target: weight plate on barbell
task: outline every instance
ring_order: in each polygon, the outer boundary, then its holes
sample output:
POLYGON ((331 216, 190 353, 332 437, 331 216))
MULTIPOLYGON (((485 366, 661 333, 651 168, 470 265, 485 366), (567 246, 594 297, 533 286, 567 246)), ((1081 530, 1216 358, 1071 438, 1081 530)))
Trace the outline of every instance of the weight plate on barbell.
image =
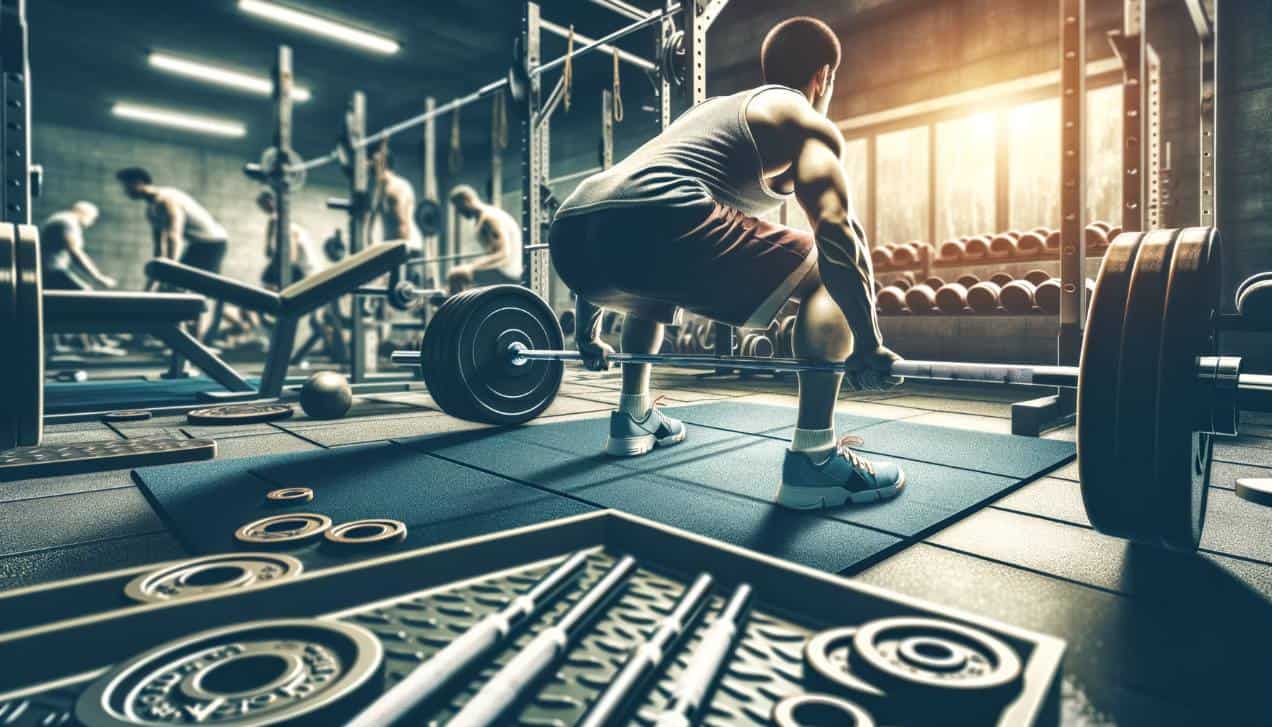
MULTIPOLYGON (((12 224, 0 222, 0 338, 13 341, 17 336, 17 289, 15 262, 16 229, 12 224)), ((0 452, 18 447, 17 414, 19 394, 19 376, 10 369, 17 364, 17 356, 0 356, 0 452)))
POLYGON ((187 413, 188 422, 194 424, 240 424, 259 423, 289 418, 293 413, 293 408, 286 404, 238 404, 210 407, 192 410, 187 413))
POLYGON ((324 536, 327 541, 334 544, 358 546, 381 545, 404 540, 407 534, 407 525, 399 520, 387 519, 364 519, 343 523, 327 530, 324 536))
POLYGON ((1196 368, 1197 357, 1217 354, 1218 337, 1215 325, 1221 304, 1220 293, 1221 246, 1218 232, 1212 228, 1186 228, 1178 236, 1172 256, 1162 315, 1161 348, 1157 390, 1155 488, 1147 504, 1156 511, 1155 526, 1161 543, 1171 549, 1192 552, 1198 547, 1205 517, 1213 441, 1211 434, 1199 430, 1199 413, 1208 411, 1213 393, 1199 383, 1196 368))
POLYGON ((145 603, 168 601, 183 598, 240 589, 298 575, 303 571, 303 564, 294 557, 280 554, 256 553, 228 553, 197 558, 167 565, 137 577, 125 586, 125 595, 134 600, 145 603))
MULTIPOLYGON (((1144 234, 1123 234, 1110 246, 1101 263, 1096 291, 1089 312, 1079 367, 1079 387, 1077 391, 1077 444, 1080 487, 1086 512, 1093 525, 1103 533, 1124 537, 1134 532, 1143 518, 1141 506, 1132 496, 1117 452, 1119 365, 1122 354, 1121 340, 1131 276, 1144 234)), ((1143 463, 1127 463, 1133 468, 1143 463)))
POLYGON ((331 519, 325 515, 310 513, 288 513, 263 518, 247 523, 234 532, 235 539, 241 542, 257 545, 279 545, 292 546, 301 544, 319 537, 332 525, 331 519))
POLYGON ((28 225, 16 225, 16 251, 17 303, 16 307, 17 337, 6 339, 10 346, 8 355, 13 359, 9 382, 16 387, 17 438, 19 446, 36 446, 41 442, 43 423, 44 362, 44 344, 42 310, 42 276, 38 228, 28 225))
POLYGON ((857 628, 849 656, 854 672, 889 695, 890 699, 905 702, 915 701, 938 713, 944 708, 977 710, 1002 703, 1013 695, 1022 675, 1022 661, 1010 646, 994 636, 977 629, 937 619, 914 617, 896 617, 874 620, 857 628))
POLYGON ((84 727, 191 724, 255 727, 278 724, 339 724, 355 714, 380 686, 384 659, 383 645, 370 631, 358 625, 337 621, 291 619, 254 622, 210 630, 169 642, 126 661, 94 681, 75 703, 75 717, 84 727))
MULTIPOLYGON (((1161 366, 1161 347, 1166 287, 1179 229, 1164 229, 1147 232, 1143 237, 1130 279, 1122 330, 1121 353, 1118 363, 1116 446, 1119 466, 1123 468, 1120 486, 1128 499, 1127 507, 1133 518, 1125 537, 1146 542, 1157 542, 1161 531, 1156 516, 1159 487, 1156 477, 1157 454, 1155 424, 1158 400, 1158 385, 1161 366)), ((1195 420, 1191 416, 1186 425, 1193 426, 1195 420)))
POLYGON ((421 361, 427 386, 437 403, 452 416, 495 424, 519 424, 535 418, 553 402, 564 375, 561 361, 515 361, 507 353, 514 343, 533 350, 558 350, 563 347, 563 335, 552 309, 531 291, 516 285, 498 285, 468 291, 443 305, 431 321, 421 346, 421 361))
MULTIPOLYGON (((306 171, 303 166, 304 162, 303 158, 295 150, 289 150, 282 160, 283 167, 280 179, 287 187, 289 191, 298 191, 303 188, 306 180, 306 171)), ((267 181, 271 180, 275 165, 279 160, 280 151, 277 147, 269 146, 263 152, 259 163, 262 173, 267 181)))
POLYGON ((428 198, 422 198, 414 209, 414 220, 419 230, 424 237, 431 237, 440 234, 443 215, 441 205, 435 200, 428 198))

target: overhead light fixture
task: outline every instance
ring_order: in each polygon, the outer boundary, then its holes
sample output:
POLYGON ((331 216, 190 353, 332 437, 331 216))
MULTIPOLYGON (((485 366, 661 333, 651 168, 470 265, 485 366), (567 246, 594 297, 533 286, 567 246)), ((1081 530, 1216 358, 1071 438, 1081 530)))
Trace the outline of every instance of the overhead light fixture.
MULTIPOLYGON (((238 89, 269 97, 273 92, 273 84, 270 79, 211 65, 158 52, 151 52, 148 57, 150 66, 179 75, 238 89)), ((312 97, 308 88, 293 84, 292 97, 295 102, 306 102, 312 97)))
POLYGON ((241 123, 233 121, 195 115, 164 109, 119 102, 112 105, 112 114, 118 117, 163 126, 220 136, 236 138, 246 136, 246 127, 241 123))
POLYGON ((276 22, 372 51, 387 55, 397 53, 401 45, 392 39, 288 7, 261 0, 239 0, 239 9, 244 12, 276 22))

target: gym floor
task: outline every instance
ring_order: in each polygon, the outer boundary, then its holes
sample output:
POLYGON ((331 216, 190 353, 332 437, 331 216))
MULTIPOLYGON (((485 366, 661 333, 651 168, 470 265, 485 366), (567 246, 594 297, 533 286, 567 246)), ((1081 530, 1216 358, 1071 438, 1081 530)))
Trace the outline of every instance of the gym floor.
MULTIPOLYGON (((1075 463, 1070 462, 940 529, 906 541, 866 565, 844 573, 861 581, 1061 637, 1068 642, 1062 691, 1062 724, 1256 724, 1267 720, 1267 693, 1251 687, 1267 677, 1268 603, 1272 596, 1272 547, 1261 508, 1233 496, 1236 477, 1272 475, 1272 437, 1268 436, 1271 419, 1248 415, 1244 429, 1257 432, 1217 447, 1205 538, 1197 558, 1144 550, 1093 531, 1083 513, 1075 463), (1192 594, 1206 593, 1204 611, 1192 594)), ((0 583, 11 588, 189 555, 124 470, 11 482, 0 489, 0 522, 15 524, 0 528, 0 583)), ((219 460, 301 451, 452 430, 462 424, 437 410, 426 392, 411 392, 361 397, 348 418, 326 423, 294 421, 234 428, 224 435, 186 425, 184 417, 157 418, 131 426, 86 422, 50 426, 45 439, 50 444, 163 434, 216 437, 219 460)), ((909 383, 885 394, 844 394, 841 413, 1001 434, 1010 433, 1010 403, 1031 397, 1027 389, 909 383)), ((727 400, 794 406, 794 384, 769 378, 717 378, 673 370, 656 372, 655 390, 680 403, 727 400)), ((530 426, 603 415, 617 403, 618 376, 570 370, 561 395, 548 414, 530 426)), ((1047 433, 1046 438, 1073 439, 1072 427, 1047 433)))

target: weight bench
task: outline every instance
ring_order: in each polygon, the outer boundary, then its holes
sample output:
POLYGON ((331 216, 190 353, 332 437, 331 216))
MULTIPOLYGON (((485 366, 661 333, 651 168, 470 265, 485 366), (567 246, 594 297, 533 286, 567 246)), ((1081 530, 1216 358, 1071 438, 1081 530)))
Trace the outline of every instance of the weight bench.
POLYGON ((204 373, 231 392, 254 392, 254 388, 232 368, 183 328, 183 324, 197 321, 206 308, 206 301, 200 296, 185 294, 133 292, 48 290, 43 292, 44 333, 121 333, 148 334, 157 338, 189 360, 204 373))
MULTIPOLYGON (((151 279, 200 294, 214 301, 230 303, 275 318, 275 324, 259 391, 250 393, 252 397, 276 397, 280 395, 290 361, 300 320, 317 309, 392 271, 406 261, 408 248, 404 242, 371 246, 326 269, 276 292, 211 273, 164 258, 155 259, 146 264, 146 273, 151 279)), ((244 398, 232 391, 205 394, 211 399, 244 398)))

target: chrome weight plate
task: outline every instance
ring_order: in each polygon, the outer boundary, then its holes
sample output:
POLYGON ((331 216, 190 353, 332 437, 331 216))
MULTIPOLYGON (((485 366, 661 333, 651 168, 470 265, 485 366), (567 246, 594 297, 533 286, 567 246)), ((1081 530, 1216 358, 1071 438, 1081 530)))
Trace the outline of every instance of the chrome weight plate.
POLYGON ((311 488, 305 487, 287 487, 271 490, 266 495, 266 499, 270 504, 279 505, 287 505, 311 502, 314 498, 314 492, 311 488))
POLYGON ((778 727, 819 727, 833 725, 837 727, 874 727, 876 723, 869 712, 859 706, 841 698, 819 694, 802 694, 784 699, 774 706, 772 721, 778 727))
POLYGON ((377 545, 398 542, 406 538, 407 532, 407 525, 401 521, 390 519, 365 519, 343 523, 327 530, 323 536, 329 543, 344 545, 377 545))
POLYGON ((197 558, 167 565, 138 577, 125 585, 125 595, 134 600, 147 603, 167 601, 194 596, 241 589, 298 575, 303 571, 303 563, 288 555, 261 553, 232 553, 197 558))
POLYGON ((262 518, 243 525, 235 533, 235 538, 240 542, 257 545, 280 545, 291 546, 305 543, 321 536, 332 524, 331 518, 323 515, 311 513, 289 513, 262 518))
POLYGON ((861 679, 851 671, 850 656, 857 627, 840 627, 820 632, 806 643, 804 651, 804 660, 808 675, 828 688, 843 692, 872 704, 878 704, 887 698, 883 691, 861 679))
POLYGON ((1010 646, 993 636, 980 630, 937 619, 914 617, 877 619, 859 627, 854 635, 849 660, 854 673, 886 692, 891 700, 922 700, 930 709, 939 705, 953 709, 979 709, 998 704, 1013 695, 1022 675, 1021 660, 1010 646))
POLYGON ((280 724, 340 724, 363 706, 383 679, 383 649, 378 639, 363 627, 342 622, 299 619, 255 622, 211 630, 169 642, 125 662, 94 681, 76 702, 75 717, 85 727, 189 724, 252 727, 280 724))
POLYGON ((108 412, 101 417, 104 422, 127 422, 149 420, 152 416, 152 412, 148 410, 134 409, 136 410, 120 410, 108 412))

